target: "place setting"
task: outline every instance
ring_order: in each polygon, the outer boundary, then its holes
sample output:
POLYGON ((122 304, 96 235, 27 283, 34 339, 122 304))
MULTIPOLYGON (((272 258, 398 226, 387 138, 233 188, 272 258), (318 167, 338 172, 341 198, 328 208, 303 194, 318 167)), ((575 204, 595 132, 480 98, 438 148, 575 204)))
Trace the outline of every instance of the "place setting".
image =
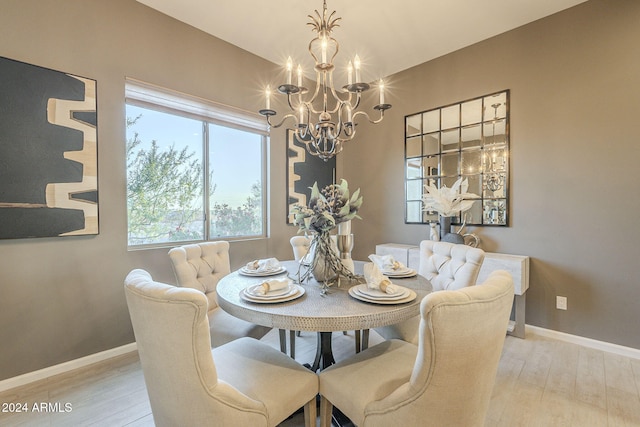
POLYGON ((417 275, 417 271, 406 266, 402 263, 394 259, 393 255, 377 255, 373 254, 368 257, 381 271, 384 275, 390 278, 409 278, 417 275))
POLYGON ((240 297, 247 301, 255 303, 277 303, 290 301, 299 298, 305 293, 305 289, 288 278, 281 279, 272 279, 264 281, 258 284, 249 286, 240 292, 240 297))
POLYGON ((262 259, 251 261, 241 268, 239 270, 239 274, 247 276, 261 277, 278 275, 287 272, 286 268, 281 264, 277 258, 268 258, 266 259, 262 259))
POLYGON ((365 283, 354 286, 349 289, 349 295, 356 299, 366 302, 377 304, 399 304, 413 301, 417 295, 414 291, 405 287, 392 283, 390 279, 384 274, 376 264, 372 262, 364 265, 364 273, 365 283))

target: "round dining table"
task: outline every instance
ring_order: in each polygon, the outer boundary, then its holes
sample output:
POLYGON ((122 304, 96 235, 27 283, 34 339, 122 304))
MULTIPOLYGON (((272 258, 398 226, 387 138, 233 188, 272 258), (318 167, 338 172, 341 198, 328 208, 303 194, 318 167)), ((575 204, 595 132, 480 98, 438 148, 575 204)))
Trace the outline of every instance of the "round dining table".
MULTIPOLYGON (((417 297, 411 301, 402 303, 370 303, 352 297, 348 291, 351 287, 363 282, 350 281, 342 277, 340 286, 332 285, 325 293, 321 284, 312 278, 300 284, 305 291, 301 296, 290 301, 273 303, 258 303, 248 301, 242 298, 243 289, 262 283, 266 280, 282 278, 288 276, 297 284, 301 266, 297 261, 282 261, 282 265, 287 271, 275 276, 261 277, 242 275, 239 270, 232 272, 220 280, 216 288, 218 305, 224 310, 235 317, 260 325, 289 331, 311 331, 318 332, 318 353, 312 369, 317 370, 322 362, 323 369, 334 362, 331 347, 331 333, 335 331, 364 330, 398 323, 418 315, 421 299, 433 290, 431 284, 424 276, 417 275, 407 278, 391 278, 393 283, 413 290, 417 297)), ((355 261, 355 273, 361 276, 365 262, 355 261)))

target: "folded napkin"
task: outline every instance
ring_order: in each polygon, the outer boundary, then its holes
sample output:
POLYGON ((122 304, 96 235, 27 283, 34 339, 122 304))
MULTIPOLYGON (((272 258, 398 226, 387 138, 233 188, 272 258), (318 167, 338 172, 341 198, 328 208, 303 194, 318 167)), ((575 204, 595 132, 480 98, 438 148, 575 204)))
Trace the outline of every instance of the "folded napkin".
POLYGON ((251 293, 257 295, 265 295, 268 293, 287 288, 290 283, 290 279, 275 279, 271 280, 265 281, 254 288, 251 289, 251 293))
POLYGON ((388 294, 393 294, 398 292, 398 288, 394 285, 391 282, 387 277, 383 275, 381 271, 375 263, 368 263, 364 265, 364 277, 366 281, 368 289, 376 289, 388 294))
POLYGON ((258 272, 271 271, 276 270, 281 267, 280 262, 275 258, 268 258, 266 259, 255 260, 250 262, 246 265, 246 270, 258 272))
POLYGON ((384 271, 391 271, 402 270, 406 268, 404 264, 398 261, 396 261, 392 255, 377 255, 373 254, 369 255, 369 259, 375 264, 376 264, 378 268, 384 271))

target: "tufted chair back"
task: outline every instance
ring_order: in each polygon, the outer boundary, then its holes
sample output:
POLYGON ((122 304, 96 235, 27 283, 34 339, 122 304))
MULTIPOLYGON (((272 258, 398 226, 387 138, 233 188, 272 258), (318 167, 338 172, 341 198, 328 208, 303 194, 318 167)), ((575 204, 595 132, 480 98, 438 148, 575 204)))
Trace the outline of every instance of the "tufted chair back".
MULTIPOLYGON (((306 418, 315 422, 316 397, 318 390, 317 375, 270 346, 252 338, 240 338, 211 350, 210 327, 207 310, 208 302, 202 293, 192 289, 172 286, 154 281, 149 273, 137 268, 125 277, 125 293, 155 425, 159 427, 216 425, 221 426, 244 426, 275 427, 304 405, 306 418)), ((305 422, 306 427, 311 427, 312 422, 305 422)))
POLYGON ((293 251, 294 259, 299 262, 309 251, 310 246, 311 242, 311 238, 305 236, 301 236, 293 236, 290 241, 293 251))
MULTIPOLYGON (((290 241, 293 251, 295 261, 299 261, 303 258, 310 252, 311 246, 312 238, 307 236, 295 236, 290 239, 290 241)), ((331 235, 331 248, 336 254, 340 254, 337 246, 337 235, 331 235)), ((313 254, 309 256, 312 258, 313 254)))
POLYGON ((206 242, 195 244, 191 244, 173 248, 169 252, 177 282, 179 286, 195 289, 204 293, 208 299, 209 307, 209 311, 217 308, 216 291, 217 284, 221 278, 230 273, 229 244, 227 241, 219 241, 215 242, 206 242))
POLYGON ((485 255, 483 250, 465 245, 442 242, 437 242, 429 240, 425 240, 420 243, 420 259, 419 274, 425 277, 431 281, 434 291, 441 290, 455 290, 474 285, 478 276, 485 255))
POLYGON ((385 341, 358 354, 334 364, 320 373, 321 415, 321 426, 329 426, 331 422, 331 409, 334 404, 355 424, 362 427, 411 426, 462 426, 466 427, 486 425, 486 416, 504 343, 513 300, 514 285, 511 274, 506 271, 493 271, 483 284, 452 291, 433 292, 427 295, 420 304, 419 336, 417 345, 395 340, 385 341))

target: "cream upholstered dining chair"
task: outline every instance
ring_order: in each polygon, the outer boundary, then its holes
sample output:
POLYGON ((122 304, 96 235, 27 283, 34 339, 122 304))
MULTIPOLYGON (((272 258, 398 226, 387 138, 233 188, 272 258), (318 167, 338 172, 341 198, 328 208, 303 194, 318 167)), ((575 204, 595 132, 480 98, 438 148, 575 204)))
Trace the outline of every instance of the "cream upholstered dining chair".
POLYGON ((452 291, 432 292, 423 299, 420 306, 420 323, 418 345, 399 340, 385 341, 326 369, 319 374, 321 401, 320 412, 322 427, 330 426, 332 406, 336 406, 359 427, 414 426, 453 426, 460 427, 483 426, 485 419, 505 338, 513 300, 513 278, 508 272, 500 270, 492 273, 483 284, 452 291))
POLYGON ((218 241, 192 244, 172 248, 169 253, 178 286, 195 289, 204 293, 208 300, 211 341, 214 348, 238 338, 247 336, 259 339, 269 332, 270 328, 253 324, 235 317, 227 313, 218 306, 217 301, 216 287, 220 279, 230 273, 229 243, 225 241, 218 241))
POLYGON ((304 256, 308 254, 310 248, 311 242, 311 238, 307 236, 296 235, 290 239, 290 243, 292 247, 295 262, 296 261, 301 261, 304 256))
MULTIPOLYGON (((475 285, 485 255, 483 250, 466 245, 425 240, 420 243, 420 261, 418 273, 430 280, 434 291, 447 290, 455 290, 475 285)), ((417 344, 418 337, 419 316, 397 324, 374 329, 385 339, 400 339, 417 344)))
POLYGON ((125 292, 155 425, 160 426, 201 426, 206 425, 229 426, 276 426, 304 405, 306 427, 316 426, 316 398, 318 391, 318 379, 316 375, 284 354, 253 338, 241 338, 212 349, 210 340, 207 297, 193 289, 176 287, 154 281, 148 272, 138 269, 129 272, 125 280, 125 292))

